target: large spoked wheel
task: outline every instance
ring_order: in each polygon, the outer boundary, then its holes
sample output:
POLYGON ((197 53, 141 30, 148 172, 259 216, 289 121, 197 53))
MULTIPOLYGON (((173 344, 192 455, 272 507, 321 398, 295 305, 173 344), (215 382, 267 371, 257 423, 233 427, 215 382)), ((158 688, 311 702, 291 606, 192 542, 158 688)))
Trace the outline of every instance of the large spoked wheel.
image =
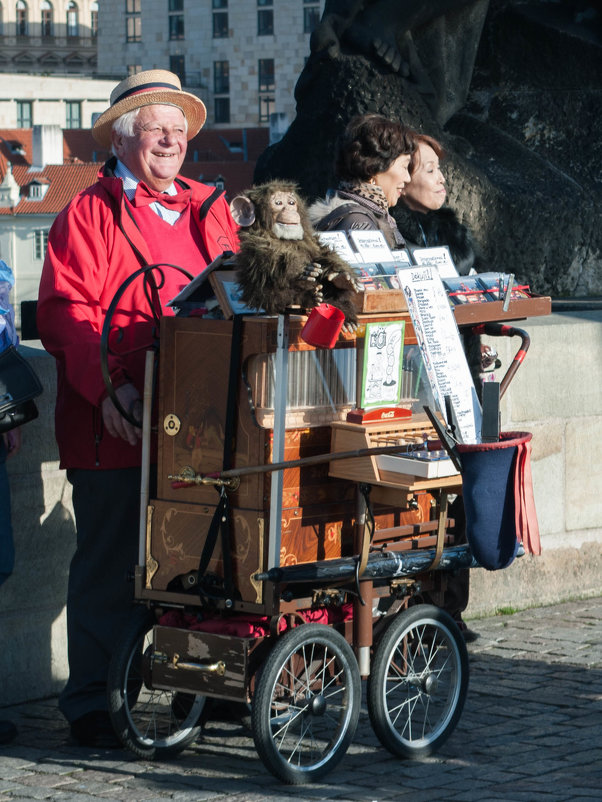
POLYGON ((150 666, 153 655, 152 630, 155 619, 151 612, 140 606, 135 612, 111 661, 108 678, 108 699, 109 711, 115 731, 122 743, 136 755, 149 759, 160 759, 178 754, 195 740, 200 732, 199 719, 205 703, 204 696, 154 689, 150 685, 150 666))
POLYGON ((300 784, 315 781, 331 770, 343 757, 355 733, 361 707, 361 679, 353 651, 342 635, 323 624, 303 624, 282 636, 271 651, 258 677, 252 707, 252 726, 256 750, 267 768, 279 779, 289 784, 300 784))
POLYGON ((446 612, 434 606, 421 604, 400 613, 385 632, 375 652, 368 687, 368 709, 373 728, 382 745, 393 754, 408 758, 420 758, 432 754, 446 741, 459 721, 466 697, 469 672, 467 650, 459 628, 446 612))

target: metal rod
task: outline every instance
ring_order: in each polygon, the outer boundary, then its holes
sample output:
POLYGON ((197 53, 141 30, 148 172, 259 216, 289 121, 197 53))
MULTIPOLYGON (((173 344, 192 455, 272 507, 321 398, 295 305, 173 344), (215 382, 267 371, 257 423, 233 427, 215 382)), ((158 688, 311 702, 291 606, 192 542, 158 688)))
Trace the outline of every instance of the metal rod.
POLYGON ((140 516, 139 546, 138 553, 138 565, 145 565, 146 553, 147 519, 147 510, 149 498, 150 454, 151 430, 152 395, 154 375, 154 351, 146 351, 143 400, 141 467, 140 516))
MULTIPOLYGON (((404 444, 397 444, 392 446, 382 446, 370 448, 365 448, 342 452, 333 452, 302 458, 295 460, 285 461, 263 465, 236 468, 204 475, 210 479, 226 479, 261 473, 265 473, 333 461, 401 452, 404 444)), ((190 484, 201 483, 203 477, 199 475, 198 481, 193 479, 188 480, 190 484)))
POLYGON ((283 472, 276 466, 282 463, 284 454, 285 436, 285 423, 287 400, 288 376, 288 360, 289 320, 288 315, 282 315, 278 315, 277 339, 277 347, 275 365, 274 427, 273 428, 272 457, 277 463, 270 466, 275 473, 271 481, 269 524, 268 537, 268 564, 275 566, 279 565, 280 559, 282 508, 283 472))

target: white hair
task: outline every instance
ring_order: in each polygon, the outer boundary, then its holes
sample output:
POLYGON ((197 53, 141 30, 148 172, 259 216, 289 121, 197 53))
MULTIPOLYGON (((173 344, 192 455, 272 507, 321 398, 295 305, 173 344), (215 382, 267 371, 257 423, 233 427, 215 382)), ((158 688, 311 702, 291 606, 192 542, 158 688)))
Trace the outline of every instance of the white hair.
POLYGON ((134 134, 134 124, 139 114, 141 107, 136 108, 123 114, 114 121, 112 128, 119 136, 132 137, 134 134))
MULTIPOLYGON (((137 118, 142 107, 139 107, 123 114, 115 120, 112 126, 112 131, 123 137, 134 137, 134 125, 137 118)), ((184 113, 184 121, 185 131, 188 132, 188 121, 184 113)), ((117 155, 115 152, 114 146, 112 145, 112 151, 113 155, 117 155)), ((163 104, 151 104, 154 105, 174 105, 172 104, 163 104)))

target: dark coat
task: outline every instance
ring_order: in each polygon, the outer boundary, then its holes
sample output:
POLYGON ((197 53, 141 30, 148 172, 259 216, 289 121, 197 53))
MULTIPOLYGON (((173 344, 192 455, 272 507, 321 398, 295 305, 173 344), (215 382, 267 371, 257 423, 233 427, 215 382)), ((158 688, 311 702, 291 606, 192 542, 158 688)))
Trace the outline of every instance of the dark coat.
POLYGON ((478 271, 476 249, 470 230, 458 220, 457 216, 453 209, 446 207, 424 214, 410 210, 401 202, 394 208, 394 213, 399 229, 411 251, 415 247, 433 247, 445 245, 449 247, 452 258, 460 275, 468 275, 472 267, 478 271))

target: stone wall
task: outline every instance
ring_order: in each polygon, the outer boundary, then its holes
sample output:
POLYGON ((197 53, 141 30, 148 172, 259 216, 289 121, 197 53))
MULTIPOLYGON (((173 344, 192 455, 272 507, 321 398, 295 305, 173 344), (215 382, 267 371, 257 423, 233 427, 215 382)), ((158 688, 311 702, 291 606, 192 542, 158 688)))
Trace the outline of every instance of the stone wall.
MULTIPOLYGON (((539 558, 523 557, 501 572, 472 569, 468 617, 490 614, 503 607, 521 608, 602 593, 602 467, 598 455, 602 436, 602 311, 556 314, 516 324, 530 332, 532 343, 526 359, 503 399, 503 430, 526 430, 534 433, 532 458, 535 498, 542 537, 543 553, 539 558)), ((0 627, 2 647, 0 651, 0 705, 56 694, 64 682, 67 669, 64 603, 69 562, 74 548, 75 536, 69 484, 59 466, 53 432, 54 362, 39 346, 22 348, 42 378, 46 391, 40 399, 40 418, 25 428, 23 452, 9 463, 17 557, 15 575, 1 588, 0 627)), ((494 342, 506 367, 518 348, 518 339, 496 338, 494 342)))

